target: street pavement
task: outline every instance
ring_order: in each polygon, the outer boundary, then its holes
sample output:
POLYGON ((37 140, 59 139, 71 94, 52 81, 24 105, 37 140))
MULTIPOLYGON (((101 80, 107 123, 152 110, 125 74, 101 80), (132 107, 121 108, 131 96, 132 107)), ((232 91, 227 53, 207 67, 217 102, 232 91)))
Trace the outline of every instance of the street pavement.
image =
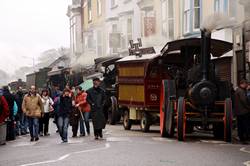
MULTIPOLYGON (((238 143, 229 144, 219 140, 216 140, 207 134, 194 134, 188 138, 186 142, 179 142, 174 139, 161 138, 159 132, 159 126, 153 126, 151 132, 147 133, 141 133, 138 126, 133 126, 131 131, 125 131, 121 125, 110 126, 108 125, 104 131, 104 139, 100 140, 94 140, 93 134, 90 136, 74 138, 69 137, 69 143, 61 143, 59 136, 55 131, 55 126, 51 123, 50 131, 51 135, 46 137, 41 137, 38 142, 29 142, 29 136, 20 136, 14 141, 8 142, 7 145, 0 146, 0 166, 86 166, 240 166, 245 165, 250 166, 250 146, 237 144, 238 143)), ((68 135, 71 136, 71 131, 68 135)))

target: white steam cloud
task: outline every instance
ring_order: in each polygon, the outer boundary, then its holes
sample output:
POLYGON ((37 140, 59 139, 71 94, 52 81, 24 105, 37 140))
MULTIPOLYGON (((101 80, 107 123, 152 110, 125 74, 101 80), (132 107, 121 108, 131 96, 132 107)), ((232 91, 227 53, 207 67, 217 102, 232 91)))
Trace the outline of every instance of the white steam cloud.
POLYGON ((202 22, 201 29, 205 30, 203 29, 205 29, 210 32, 212 32, 212 31, 221 29, 225 28, 229 28, 235 26, 237 23, 235 19, 234 18, 230 18, 230 17, 224 14, 220 13, 215 13, 211 15, 210 15, 204 19, 203 24, 202 22))

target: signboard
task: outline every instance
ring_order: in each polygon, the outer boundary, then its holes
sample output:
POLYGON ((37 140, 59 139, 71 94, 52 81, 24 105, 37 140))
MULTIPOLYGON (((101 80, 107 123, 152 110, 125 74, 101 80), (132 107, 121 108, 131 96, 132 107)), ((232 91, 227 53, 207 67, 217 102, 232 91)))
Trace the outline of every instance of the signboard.
POLYGON ((119 33, 110 33, 109 36, 109 44, 110 48, 120 48, 121 46, 121 34, 119 33))
POLYGON ((145 17, 144 20, 144 36, 147 37, 152 35, 156 33, 156 18, 154 17, 145 17))

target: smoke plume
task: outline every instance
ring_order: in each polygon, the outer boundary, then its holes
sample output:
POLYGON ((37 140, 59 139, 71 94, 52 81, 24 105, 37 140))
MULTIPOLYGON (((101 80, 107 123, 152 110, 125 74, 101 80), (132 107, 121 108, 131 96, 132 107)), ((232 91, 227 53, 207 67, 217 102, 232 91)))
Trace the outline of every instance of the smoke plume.
POLYGON ((203 24, 202 22, 201 29, 205 30, 203 29, 205 29, 210 32, 214 31, 215 30, 219 30, 225 28, 229 28, 235 26, 237 23, 235 19, 234 18, 230 18, 230 17, 224 14, 220 13, 215 13, 211 15, 210 15, 204 19, 203 24))

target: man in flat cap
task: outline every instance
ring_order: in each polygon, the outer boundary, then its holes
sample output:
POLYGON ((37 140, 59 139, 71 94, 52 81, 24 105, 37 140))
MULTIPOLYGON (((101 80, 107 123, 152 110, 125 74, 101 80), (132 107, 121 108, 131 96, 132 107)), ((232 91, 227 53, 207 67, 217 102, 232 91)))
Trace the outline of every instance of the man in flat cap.
POLYGON ((103 108, 106 100, 105 91, 100 87, 101 81, 99 78, 94 78, 93 81, 93 87, 87 91, 87 102, 89 103, 91 107, 91 111, 92 119, 94 130, 95 139, 102 138, 103 138, 102 129, 104 129, 106 124, 106 120, 104 115, 103 108))
POLYGON ((249 103, 247 99, 247 85, 248 87, 247 81, 243 79, 242 81, 241 79, 239 86, 236 91, 235 94, 235 113, 237 117, 238 131, 238 135, 240 140, 243 144, 247 144, 247 138, 249 133, 248 118, 250 114, 250 107, 249 103))

